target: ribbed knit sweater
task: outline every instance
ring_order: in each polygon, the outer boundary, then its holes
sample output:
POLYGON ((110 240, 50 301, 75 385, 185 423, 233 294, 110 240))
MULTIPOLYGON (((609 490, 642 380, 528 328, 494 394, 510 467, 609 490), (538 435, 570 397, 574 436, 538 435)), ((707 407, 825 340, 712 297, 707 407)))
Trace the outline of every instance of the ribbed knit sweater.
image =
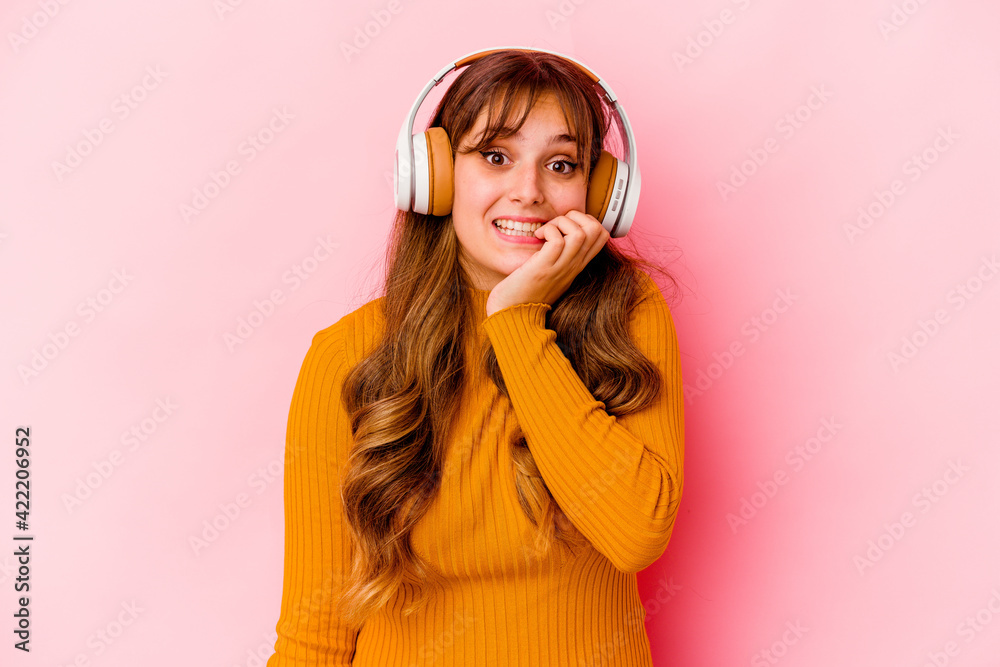
POLYGON ((682 491, 684 421, 681 370, 675 330, 667 304, 653 281, 644 273, 648 296, 634 309, 629 325, 634 342, 662 373, 664 387, 651 407, 619 418, 606 413, 604 402, 596 401, 556 343, 556 332, 546 327, 547 303, 518 304, 484 316, 488 290, 471 289, 476 309, 475 335, 466 350, 478 350, 488 336, 510 395, 508 400, 475 364, 467 364, 467 380, 433 505, 411 532, 411 544, 445 582, 431 587, 429 604, 408 617, 400 612, 415 597, 415 589, 404 583, 390 603, 358 628, 345 624, 333 611, 350 563, 339 488, 353 438, 341 400, 341 384, 347 370, 374 348, 382 330, 381 296, 315 334, 294 388, 288 422, 284 481, 285 523, 284 585, 275 648, 266 667, 509 666, 586 666, 651 667, 652 661, 635 574, 660 558, 670 539, 682 491), (534 529, 518 503, 509 443, 518 423, 545 483, 562 510, 588 542, 575 556, 558 547, 542 557, 535 547, 534 529))

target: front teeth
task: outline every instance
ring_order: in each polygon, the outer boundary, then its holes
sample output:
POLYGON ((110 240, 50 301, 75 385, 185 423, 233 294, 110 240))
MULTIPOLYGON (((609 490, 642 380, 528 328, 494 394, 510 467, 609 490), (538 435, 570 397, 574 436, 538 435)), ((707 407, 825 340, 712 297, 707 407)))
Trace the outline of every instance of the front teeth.
POLYGON ((509 220, 507 219, 498 219, 493 222, 502 229, 507 229, 532 233, 542 226, 543 223, 527 223, 509 220))

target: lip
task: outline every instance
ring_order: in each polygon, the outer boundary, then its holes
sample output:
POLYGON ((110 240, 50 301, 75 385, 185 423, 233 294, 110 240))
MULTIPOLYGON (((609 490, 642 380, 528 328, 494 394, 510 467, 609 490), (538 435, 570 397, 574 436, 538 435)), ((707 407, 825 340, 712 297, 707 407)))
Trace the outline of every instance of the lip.
POLYGON ((532 223, 545 223, 549 221, 542 218, 533 217, 529 217, 509 215, 502 215, 490 221, 491 223, 498 219, 506 219, 515 221, 519 222, 532 223))

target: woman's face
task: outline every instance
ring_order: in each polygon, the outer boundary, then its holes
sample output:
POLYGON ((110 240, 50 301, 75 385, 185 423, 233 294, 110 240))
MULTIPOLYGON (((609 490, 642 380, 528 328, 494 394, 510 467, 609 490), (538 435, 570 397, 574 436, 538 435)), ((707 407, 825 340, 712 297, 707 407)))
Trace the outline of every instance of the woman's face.
POLYGON ((486 125, 486 110, 481 111, 476 123, 457 148, 454 167, 455 184, 452 219, 460 245, 460 260, 476 288, 490 290, 542 247, 543 241, 534 237, 534 231, 543 223, 572 210, 585 211, 587 186, 572 135, 556 97, 550 93, 543 93, 537 99, 527 118, 517 134, 495 141, 480 152, 463 153, 481 134, 486 125), (508 236, 493 223, 498 219, 517 220, 528 232, 508 236))

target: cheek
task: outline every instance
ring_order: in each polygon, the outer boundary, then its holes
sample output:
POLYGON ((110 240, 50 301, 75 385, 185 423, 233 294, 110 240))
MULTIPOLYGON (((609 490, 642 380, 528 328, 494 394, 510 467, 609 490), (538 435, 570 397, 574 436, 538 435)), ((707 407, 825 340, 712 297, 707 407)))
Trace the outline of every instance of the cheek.
POLYGON ((563 211, 567 211, 572 209, 585 212, 586 205, 587 191, 586 183, 582 183, 561 190, 559 194, 559 204, 558 208, 563 211))
POLYGON ((473 215, 482 214, 496 198, 489 181, 468 172, 456 170, 454 184, 454 193, 453 206, 454 210, 466 215, 473 215))
POLYGON ((467 170, 463 168, 460 164, 456 164, 454 169, 453 184, 454 191, 453 198, 454 204, 456 208, 465 203, 469 198, 470 190, 474 183, 474 179, 470 178, 467 170))

